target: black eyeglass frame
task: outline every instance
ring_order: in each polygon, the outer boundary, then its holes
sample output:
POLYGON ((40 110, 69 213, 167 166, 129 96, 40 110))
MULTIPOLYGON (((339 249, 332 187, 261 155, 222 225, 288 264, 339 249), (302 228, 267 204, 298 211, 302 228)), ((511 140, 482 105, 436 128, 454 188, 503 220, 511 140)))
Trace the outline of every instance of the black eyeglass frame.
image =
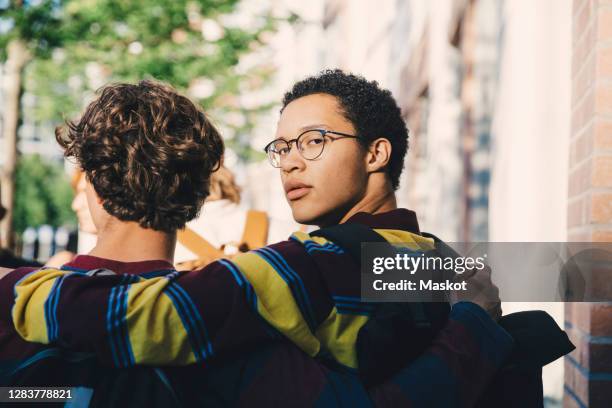
POLYGON ((285 142, 290 153, 292 144, 296 144, 301 157, 305 159, 310 161, 318 159, 323 153, 326 143, 324 142, 319 154, 313 158, 307 158, 303 156, 303 153, 298 142, 301 137, 307 133, 314 131, 319 132, 324 139, 324 141, 327 136, 332 141, 338 140, 346 138, 351 138, 361 140, 359 136, 349 134, 330 130, 322 129, 309 129, 299 134, 295 139, 285 140, 281 138, 273 140, 265 146, 264 151, 268 157, 269 162, 273 167, 278 168, 280 167, 280 162, 278 166, 275 165, 271 156, 270 155, 270 149, 272 145, 280 141, 285 142), (328 136, 328 134, 332 134, 342 136, 334 138, 328 136))

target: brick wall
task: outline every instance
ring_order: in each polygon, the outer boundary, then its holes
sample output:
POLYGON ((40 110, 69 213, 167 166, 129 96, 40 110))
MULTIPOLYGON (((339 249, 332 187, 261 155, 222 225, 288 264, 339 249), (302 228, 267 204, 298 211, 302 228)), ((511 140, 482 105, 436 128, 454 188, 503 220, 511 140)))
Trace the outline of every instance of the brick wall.
MULTIPOLYGON (((573 0, 572 104, 568 211, 568 240, 575 241, 612 242, 612 0, 573 0)), ((564 407, 612 407, 612 302, 595 304, 581 303, 566 304, 565 309, 566 328, 577 349, 565 358, 565 378, 564 407)))

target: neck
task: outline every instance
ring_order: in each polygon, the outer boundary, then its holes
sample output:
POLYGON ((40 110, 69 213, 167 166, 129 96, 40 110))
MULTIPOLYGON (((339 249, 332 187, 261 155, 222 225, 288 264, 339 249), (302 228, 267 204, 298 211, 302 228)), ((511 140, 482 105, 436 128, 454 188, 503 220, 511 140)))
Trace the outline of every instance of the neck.
POLYGON ((340 224, 345 222, 354 215, 360 212, 365 212, 371 214, 375 214, 382 213, 397 209, 397 201, 393 189, 386 182, 383 188, 378 188, 367 189, 365 196, 342 217, 340 224), (385 192, 381 193, 381 189, 385 192))
POLYGON ((162 260, 173 263, 174 253, 176 242, 176 232, 170 233, 143 228, 134 222, 121 222, 113 220, 98 231, 98 239, 95 247, 90 251, 89 255, 122 262, 135 262, 153 260, 162 260))

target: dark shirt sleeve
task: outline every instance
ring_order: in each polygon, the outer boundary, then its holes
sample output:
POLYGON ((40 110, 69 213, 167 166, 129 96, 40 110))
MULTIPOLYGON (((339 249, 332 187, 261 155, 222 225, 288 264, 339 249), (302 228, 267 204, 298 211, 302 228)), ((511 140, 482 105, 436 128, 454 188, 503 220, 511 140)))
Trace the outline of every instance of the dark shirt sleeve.
POLYGON ((403 369, 390 380, 370 390, 370 394, 376 406, 445 407, 470 407, 474 405, 501 366, 510 354, 513 347, 513 341, 510 335, 489 316, 481 307, 469 302, 460 302, 453 306, 448 323, 442 329, 431 346, 423 355, 403 369))
POLYGON ((199 271, 180 273, 176 272, 147 279, 134 275, 89 276, 82 273, 54 269, 32 270, 16 270, 0 280, 0 324, 13 326, 19 335, 27 341, 44 344, 54 344, 75 350, 95 352, 103 363, 120 367, 128 367, 136 364, 157 365, 165 364, 182 365, 203 361, 219 353, 254 344, 279 335, 255 310, 251 288, 229 269, 227 264, 216 262, 199 271))
MULTIPOLYGON (((478 306, 470 303, 461 303, 454 306, 449 320, 434 341, 420 357, 405 366, 393 377, 374 387, 366 388, 355 371, 344 369, 309 357, 289 342, 270 344, 244 357, 247 362, 240 370, 243 374, 241 381, 232 381, 241 386, 228 389, 227 377, 210 374, 211 380, 215 390, 227 390, 227 400, 238 399, 233 404, 239 406, 349 407, 395 407, 428 408, 432 407, 461 408, 473 407, 510 353, 513 343, 509 335, 478 306)), ((229 366, 224 362, 221 373, 229 366)))

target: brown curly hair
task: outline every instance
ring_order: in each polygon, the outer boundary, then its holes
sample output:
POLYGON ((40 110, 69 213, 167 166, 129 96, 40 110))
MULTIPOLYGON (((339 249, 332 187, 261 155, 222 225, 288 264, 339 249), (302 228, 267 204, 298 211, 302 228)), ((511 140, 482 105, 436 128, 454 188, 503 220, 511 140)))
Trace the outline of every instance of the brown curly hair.
POLYGON ((224 149, 223 141, 219 133, 202 111, 187 98, 179 94, 168 85, 151 81, 142 81, 135 85, 123 83, 107 85, 98 91, 99 97, 89 104, 81 118, 56 129, 56 140, 64 149, 64 155, 75 159, 90 181, 108 213, 122 221, 134 221, 144 228, 170 232, 183 228, 186 222, 196 217, 209 192, 211 175, 220 165, 224 149))

